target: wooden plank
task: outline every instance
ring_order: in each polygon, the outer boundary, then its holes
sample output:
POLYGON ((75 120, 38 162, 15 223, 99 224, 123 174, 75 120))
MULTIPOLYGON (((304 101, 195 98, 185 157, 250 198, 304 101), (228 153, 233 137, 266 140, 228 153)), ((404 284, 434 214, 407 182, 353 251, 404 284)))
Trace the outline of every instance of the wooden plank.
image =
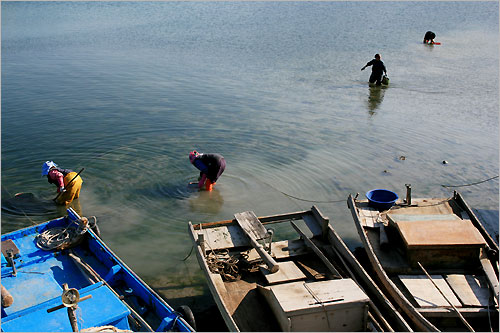
POLYGON ((412 198, 412 206, 392 206, 390 214, 425 214, 434 215, 451 214, 455 214, 450 204, 449 199, 437 198, 412 198))
POLYGON ((462 220, 457 215, 453 214, 387 214, 387 219, 395 223, 402 221, 407 221, 411 222, 412 221, 416 222, 423 221, 427 221, 434 220, 432 221, 451 220, 458 220, 458 221, 462 220))
POLYGON ((359 206, 358 209, 360 220, 363 226, 374 228, 375 226, 376 228, 375 223, 379 214, 378 210, 368 206, 359 206))
POLYGON ((211 250, 222 249, 226 248, 230 249, 235 247, 244 246, 250 246, 249 241, 244 233, 239 226, 235 225, 228 225, 220 227, 210 228, 194 231, 198 234, 202 233, 204 235, 205 245, 206 243, 205 249, 206 251, 211 250))
POLYGON ((300 269, 295 265, 293 261, 288 261, 286 262, 280 262, 280 270, 274 273, 270 273, 267 269, 261 267, 261 271, 263 274, 268 284, 273 284, 288 281, 295 281, 303 279, 306 279, 306 277, 300 269))
POLYGON ((334 276, 338 278, 342 278, 342 277, 332 264, 325 256, 317 246, 313 243, 311 239, 310 239, 292 222, 290 222, 293 227, 301 236, 308 246, 312 248, 312 249, 320 258, 334 276))
POLYGON ((248 236, 254 238, 252 239, 258 240, 266 238, 267 232, 265 228, 254 213, 255 212, 249 211, 238 213, 234 214, 236 220, 238 224, 245 232, 248 236))
MULTIPOLYGON (((309 248, 305 244, 303 240, 299 239, 295 240, 286 240, 272 243, 272 256, 277 259, 281 259, 293 257, 306 254, 310 252, 309 248)), ((252 248, 248 253, 246 260, 250 262, 261 259, 260 256, 255 249, 252 248)))
POLYGON ((235 218, 238 224, 242 229, 245 233, 249 240, 252 246, 259 254, 268 267, 269 270, 273 273, 279 271, 279 265, 263 247, 257 240, 258 239, 253 236, 260 237, 264 231, 264 238, 267 232, 253 212, 244 212, 235 214, 235 218))
MULTIPOLYGON (((468 318, 481 318, 483 319, 487 317, 489 312, 492 317, 498 315, 498 310, 493 307, 488 308, 478 307, 474 307, 464 308, 458 308, 460 313, 468 318)), ((428 318, 455 318, 458 316, 451 307, 446 308, 419 308, 418 312, 422 314, 428 318)))
POLYGON ((311 215, 305 215, 304 217, 303 215, 303 220, 311 232, 313 236, 318 236, 322 234, 322 230, 316 219, 311 215))
POLYGON ((460 300, 465 306, 488 306, 490 293, 485 276, 472 275, 452 274, 446 276, 446 280, 460 300))
POLYGON ((383 248, 387 247, 389 244, 389 242, 387 234, 385 230, 385 227, 383 223, 377 223, 379 226, 380 247, 383 248))
POLYGON ((321 234, 325 237, 326 235, 329 223, 329 219, 322 214, 317 207, 316 205, 312 206, 311 210, 318 223, 321 227, 321 234))
MULTIPOLYGON (((273 215, 258 217, 262 224, 269 224, 286 222, 290 220, 294 220, 301 219, 303 215, 308 215, 312 214, 311 211, 299 211, 297 212, 282 214, 273 215)), ((235 224, 235 219, 229 220, 224 220, 213 222, 209 222, 197 224, 193 224, 193 230, 199 230, 201 225, 202 229, 203 228, 226 226, 230 224, 235 224)))
MULTIPOLYGON (((443 296, 439 292, 426 275, 399 275, 398 277, 412 295, 420 307, 449 307, 449 304, 443 296)), ((452 303, 455 307, 461 307, 462 305, 446 282, 445 278, 440 275, 431 275, 433 280, 439 288, 452 303)))
POLYGON ((495 298, 498 299, 499 297, 499 281, 496 274, 491 261, 489 259, 485 250, 483 248, 481 251, 480 259, 481 265, 489 283, 493 291, 495 298))

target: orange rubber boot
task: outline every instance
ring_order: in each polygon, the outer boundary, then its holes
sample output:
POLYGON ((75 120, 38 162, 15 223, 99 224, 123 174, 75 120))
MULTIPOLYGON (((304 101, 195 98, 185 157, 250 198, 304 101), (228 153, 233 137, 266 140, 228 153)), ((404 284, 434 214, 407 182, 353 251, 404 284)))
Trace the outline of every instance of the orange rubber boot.
POLYGON ((207 191, 212 191, 213 187, 214 184, 215 186, 215 182, 210 181, 212 180, 207 179, 205 183, 205 187, 207 191))

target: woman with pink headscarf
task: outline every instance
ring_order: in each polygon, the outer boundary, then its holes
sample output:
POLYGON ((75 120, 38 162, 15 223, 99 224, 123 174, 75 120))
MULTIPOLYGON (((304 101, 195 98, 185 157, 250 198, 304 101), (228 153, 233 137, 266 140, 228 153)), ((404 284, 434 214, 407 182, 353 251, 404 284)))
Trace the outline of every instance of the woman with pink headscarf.
POLYGON ((216 182, 223 172, 224 172, 226 164, 225 160, 223 156, 219 154, 207 154, 199 153, 195 150, 191 152, 190 151, 189 156, 190 162, 200 171, 200 175, 198 185, 199 188, 202 188, 204 184, 207 191, 211 191, 216 182))

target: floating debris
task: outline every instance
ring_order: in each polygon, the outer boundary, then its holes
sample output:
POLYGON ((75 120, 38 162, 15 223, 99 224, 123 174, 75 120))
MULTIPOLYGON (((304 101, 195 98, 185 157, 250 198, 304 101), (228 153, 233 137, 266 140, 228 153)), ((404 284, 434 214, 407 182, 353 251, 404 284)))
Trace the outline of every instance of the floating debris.
POLYGON ((402 161, 406 160, 406 156, 402 155, 399 157, 399 160, 403 160, 402 161))

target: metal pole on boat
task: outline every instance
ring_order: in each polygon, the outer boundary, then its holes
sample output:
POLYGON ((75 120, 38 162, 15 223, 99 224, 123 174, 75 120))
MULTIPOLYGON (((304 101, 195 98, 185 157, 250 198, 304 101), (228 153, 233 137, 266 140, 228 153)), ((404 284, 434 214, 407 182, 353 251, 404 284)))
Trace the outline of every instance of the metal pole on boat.
POLYGON ((470 325, 458 310, 445 295, 433 280, 431 276, 429 274, 421 264, 422 263, 418 262, 417 263, 432 283, 440 293, 453 309, 461 320, 467 327, 471 332, 475 332, 471 325, 470 325))
MULTIPOLYGON (((102 281, 103 284, 107 286, 112 293, 120 299, 120 295, 110 286, 108 282, 101 277, 93 268, 74 252, 70 249, 68 254, 70 258, 72 258, 77 265, 81 265, 99 281, 102 281)), ((124 300, 123 303, 131 312, 131 317, 137 320, 145 328, 150 332, 154 332, 150 325, 126 302, 124 300)))
POLYGON ((406 188, 406 202, 408 206, 411 206, 411 184, 405 184, 406 188))
POLYGON ((47 309, 47 314, 66 307, 69 319, 73 332, 79 332, 78 327, 76 315, 76 310, 78 306, 78 303, 88 299, 92 298, 92 295, 88 295, 81 298, 77 289, 73 288, 69 288, 67 283, 63 283, 63 293, 61 297, 62 304, 52 308, 47 309))

